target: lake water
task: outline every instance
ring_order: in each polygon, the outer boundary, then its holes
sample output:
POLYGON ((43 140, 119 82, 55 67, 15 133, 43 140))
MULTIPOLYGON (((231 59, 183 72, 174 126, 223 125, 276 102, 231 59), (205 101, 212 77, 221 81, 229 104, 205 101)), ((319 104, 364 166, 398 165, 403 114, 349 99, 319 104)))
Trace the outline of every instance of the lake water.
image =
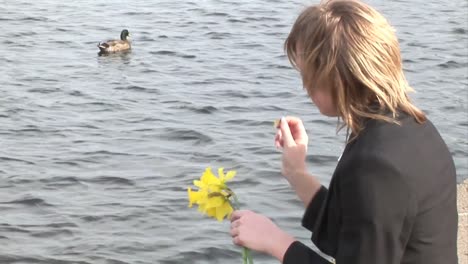
MULTIPOLYGON (((273 145, 274 131, 271 121, 284 115, 296 115, 303 118, 310 136, 309 169, 327 185, 344 145, 344 133, 335 134, 336 120, 321 116, 302 90, 299 76, 290 66, 283 52, 283 42, 299 12, 310 2, 269 0, 121 1, 0 0, 0 195, 0 264, 67 264, 240 263, 240 250, 232 245, 228 232, 229 224, 216 222, 187 207, 186 189, 208 166, 235 169, 239 172, 232 184, 244 207, 266 214, 283 228, 310 245, 309 234, 299 226, 303 208, 280 174, 280 154, 273 145), (128 54, 100 57, 96 46, 99 41, 118 37, 123 28, 128 28, 133 38, 133 51, 128 54)), ((398 1, 369 1, 386 15, 397 30, 401 43, 407 77, 417 92, 411 96, 438 128, 454 156, 459 181, 468 178, 468 38, 467 1, 430 0, 398 1)), ((256 263, 278 263, 270 257, 255 254, 256 263)))

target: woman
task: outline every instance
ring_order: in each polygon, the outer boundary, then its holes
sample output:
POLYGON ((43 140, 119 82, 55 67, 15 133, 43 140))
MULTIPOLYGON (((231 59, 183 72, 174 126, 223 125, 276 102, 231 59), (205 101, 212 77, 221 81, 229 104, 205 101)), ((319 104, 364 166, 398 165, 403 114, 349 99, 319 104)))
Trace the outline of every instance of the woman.
MULTIPOLYGON (((436 129, 421 111, 409 101, 408 92, 412 91, 404 76, 398 40, 393 29, 382 15, 368 5, 358 1, 332 0, 307 8, 297 19, 285 43, 286 52, 293 65, 300 71, 307 93, 323 115, 338 117, 350 133, 346 147, 333 175, 328 189, 321 185, 316 178, 307 172, 305 160, 307 150, 308 138, 301 120, 295 117, 282 118, 274 143, 283 149, 282 160, 282 172, 306 207, 302 224, 313 233, 312 240, 321 251, 335 258, 337 264, 352 264, 441 263, 456 264, 457 211, 456 206, 456 174, 451 154, 436 129)), ((266 217, 249 211, 237 211, 232 214, 231 233, 235 244, 270 254, 283 263, 289 264, 330 263, 324 258, 280 229, 266 217)))

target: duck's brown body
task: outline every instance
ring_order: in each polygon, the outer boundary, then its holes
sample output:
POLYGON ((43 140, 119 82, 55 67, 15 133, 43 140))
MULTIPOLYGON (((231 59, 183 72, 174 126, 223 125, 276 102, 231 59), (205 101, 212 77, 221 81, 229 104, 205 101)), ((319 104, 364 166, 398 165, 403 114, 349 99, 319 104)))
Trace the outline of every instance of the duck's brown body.
POLYGON ((124 51, 127 51, 131 49, 131 44, 129 36, 130 36, 128 30, 124 29, 121 33, 121 39, 119 40, 111 40, 104 42, 98 44, 98 48, 100 49, 100 53, 112 53, 124 51))

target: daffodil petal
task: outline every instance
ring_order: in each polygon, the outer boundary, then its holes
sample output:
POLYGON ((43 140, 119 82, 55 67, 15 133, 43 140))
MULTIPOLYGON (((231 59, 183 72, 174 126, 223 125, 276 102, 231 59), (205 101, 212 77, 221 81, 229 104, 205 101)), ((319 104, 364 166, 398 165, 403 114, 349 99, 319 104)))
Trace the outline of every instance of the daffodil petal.
POLYGON ((225 181, 225 178, 224 169, 225 168, 221 167, 219 168, 218 169, 218 176, 220 181, 223 182, 225 181))
POLYGON ((222 206, 225 201, 225 197, 221 196, 218 196, 209 198, 208 199, 206 203, 206 207, 207 209, 212 208, 216 208, 222 206))
POLYGON ((206 215, 207 215, 214 218, 216 217, 216 213, 217 209, 215 208, 211 208, 207 210, 206 209, 206 213, 205 211, 206 215))
POLYGON ((211 185, 209 186, 208 187, 208 192, 211 193, 216 193, 221 192, 224 188, 223 186, 219 185, 211 185))
POLYGON ((207 197, 208 193, 204 191, 199 191, 195 192, 190 189, 192 188, 188 188, 189 204, 189 208, 190 206, 191 208, 194 203, 199 204, 207 197))
POLYGON ((206 186, 204 183, 198 180, 194 180, 193 183, 194 185, 200 188, 205 188, 206 186))
POLYGON ((236 174, 236 171, 234 170, 230 170, 232 171, 228 171, 225 177, 225 180, 228 181, 232 179, 236 174))
POLYGON ((216 218, 218 221, 222 221, 227 214, 229 216, 232 212, 233 210, 229 202, 226 201, 220 206, 216 208, 216 218))
POLYGON ((219 179, 213 174, 210 167, 208 167, 203 174, 200 180, 206 185, 209 186, 216 185, 220 185, 221 183, 219 179))

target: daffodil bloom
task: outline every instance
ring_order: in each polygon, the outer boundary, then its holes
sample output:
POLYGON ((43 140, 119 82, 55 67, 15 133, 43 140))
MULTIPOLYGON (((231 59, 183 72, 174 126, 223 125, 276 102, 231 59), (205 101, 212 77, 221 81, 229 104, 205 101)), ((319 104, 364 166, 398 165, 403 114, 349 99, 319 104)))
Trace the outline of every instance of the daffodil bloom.
POLYGON ((208 167, 201 176, 200 180, 196 180, 192 183, 200 189, 197 191, 192 191, 192 189, 188 187, 189 205, 190 208, 194 204, 198 204, 198 210, 207 215, 221 221, 226 217, 230 217, 231 213, 233 212, 233 208, 230 199, 233 194, 231 190, 227 187, 226 182, 234 177, 236 173, 235 171, 228 171, 225 175, 223 167, 218 169, 218 177, 212 173, 210 166, 208 167))
POLYGON ((235 176, 236 172, 234 171, 228 171, 227 174, 224 174, 224 168, 220 168, 218 169, 218 173, 219 177, 216 177, 212 172, 210 167, 208 167, 202 175, 200 179, 201 180, 196 180, 193 182, 195 186, 199 187, 201 189, 208 189, 209 192, 218 192, 222 190, 227 190, 226 181, 230 180, 235 176))
MULTIPOLYGON (((238 203, 235 194, 227 187, 226 182, 232 179, 236 175, 236 171, 228 171, 225 175, 223 167, 218 169, 218 176, 214 175, 210 167, 207 167, 199 180, 194 180, 193 183, 198 189, 197 191, 193 191, 189 186, 188 190, 189 206, 191 208, 194 204, 198 205, 198 210, 203 213, 220 221, 221 221, 226 217, 230 217, 234 209, 234 205, 238 210, 238 203)), ((242 251, 243 263, 246 264, 253 264, 253 262, 249 249, 243 247, 242 251)))

